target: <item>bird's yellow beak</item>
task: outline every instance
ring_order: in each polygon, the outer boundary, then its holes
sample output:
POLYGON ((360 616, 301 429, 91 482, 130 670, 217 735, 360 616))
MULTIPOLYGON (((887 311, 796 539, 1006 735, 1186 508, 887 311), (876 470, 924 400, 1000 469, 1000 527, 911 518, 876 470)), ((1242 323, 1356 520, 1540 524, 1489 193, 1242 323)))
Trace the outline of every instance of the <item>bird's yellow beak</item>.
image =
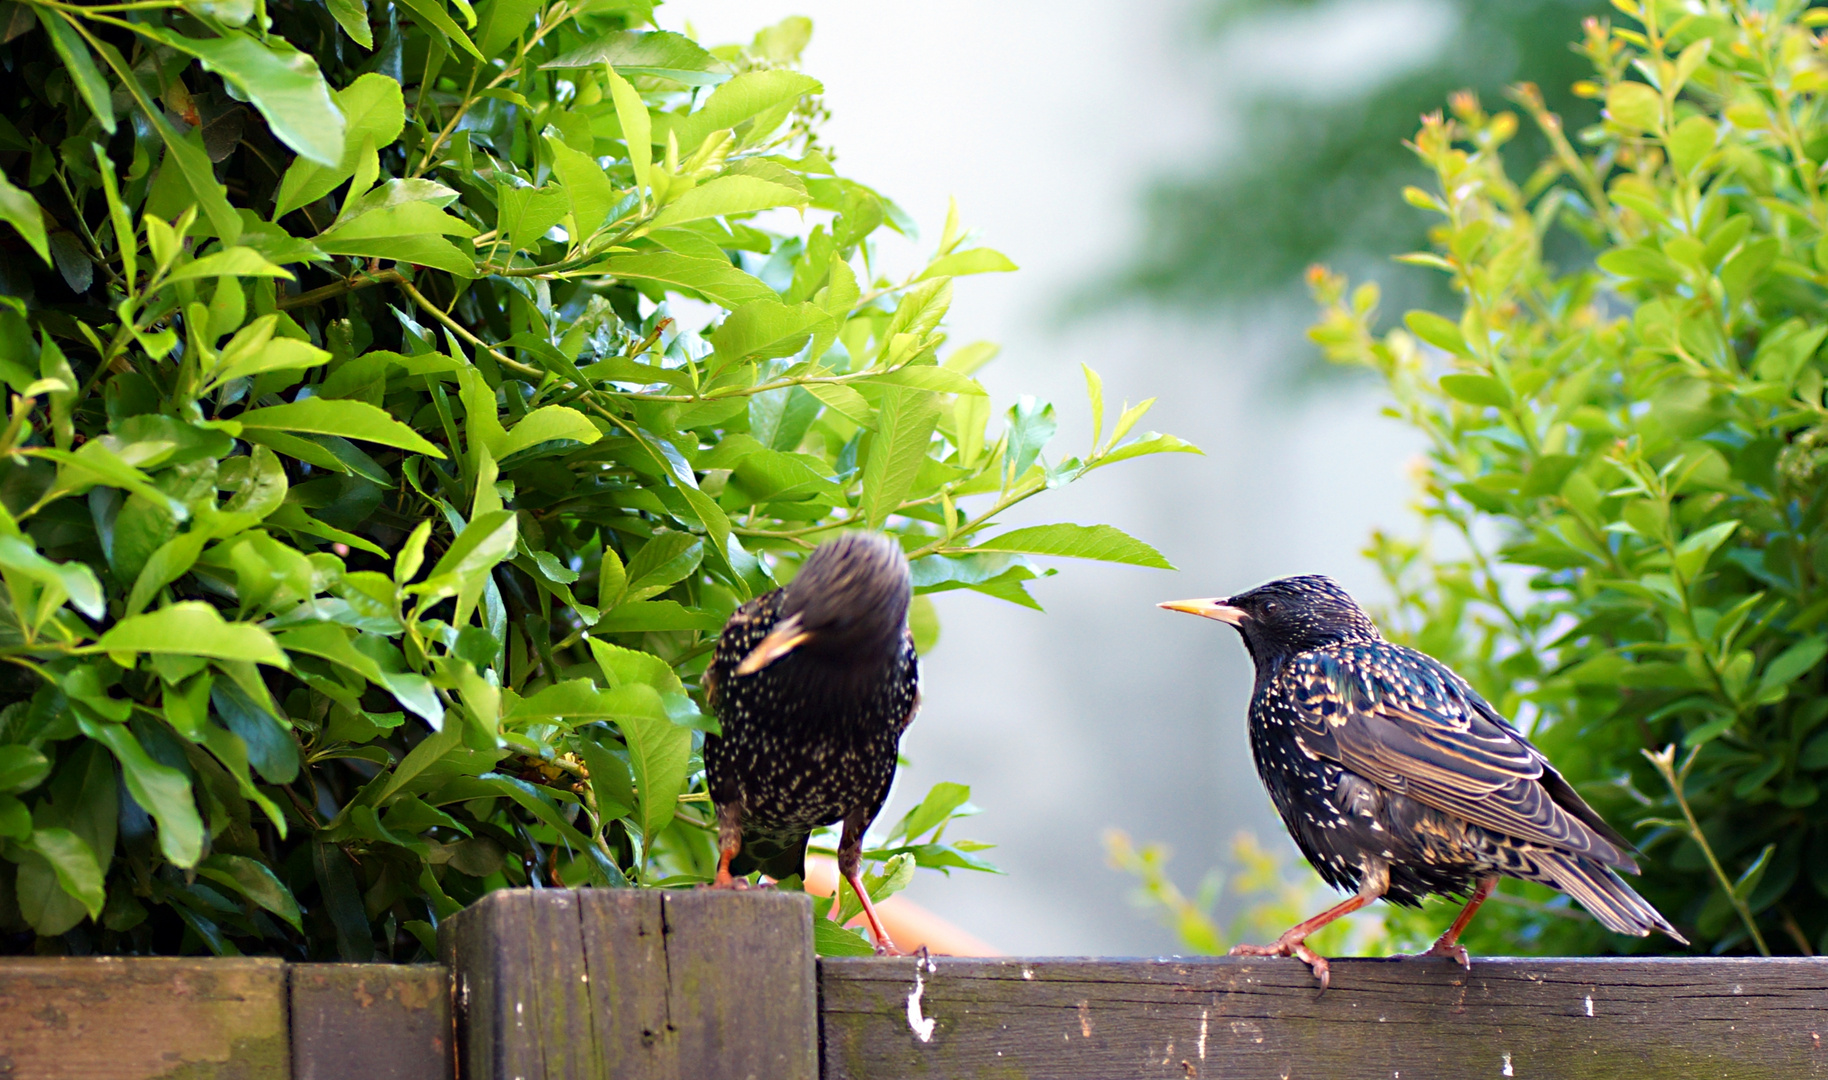
POLYGON ((803 630, 799 614, 795 614, 779 622, 736 667, 736 675, 753 675, 787 654, 810 637, 810 632, 803 630))
POLYGON ((1159 608, 1189 613, 1239 626, 1248 616, 1244 610, 1227 604, 1220 599, 1193 599, 1158 603, 1159 608))

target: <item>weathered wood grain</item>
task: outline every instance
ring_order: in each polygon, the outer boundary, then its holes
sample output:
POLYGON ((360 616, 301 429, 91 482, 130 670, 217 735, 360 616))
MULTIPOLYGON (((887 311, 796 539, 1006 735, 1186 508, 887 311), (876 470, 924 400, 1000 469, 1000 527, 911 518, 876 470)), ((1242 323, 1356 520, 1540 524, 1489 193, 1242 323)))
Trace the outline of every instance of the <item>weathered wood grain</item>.
POLYGON ((443 965, 333 964, 302 964, 289 967, 292 1080, 452 1080, 454 1069, 449 974, 443 965))
POLYGON ((180 1077, 189 1080, 286 1080, 290 1065, 284 963, 271 959, 174 958, 0 958, 0 1078, 7 1080, 148 1080, 180 1077))
POLYGON ((1095 959, 938 960, 920 974, 917 1015, 909 1005, 917 984, 914 959, 824 960, 820 965, 824 1080, 899 1080, 918 1077, 1081 1080, 1113 1077, 1248 1080, 1464 1080, 1468 1077, 1792 1080, 1828 1075, 1828 959, 1475 960, 1470 973, 1446 961, 1335 960, 1330 991, 1320 996, 1305 965, 1285 959, 1218 958, 1123 961, 1095 959), (928 1039, 915 1029, 932 1020, 928 1039))
POLYGON ((816 971, 812 960, 811 904, 803 895, 781 892, 665 892, 657 890, 510 890, 491 894, 443 924, 440 940, 457 988, 461 1074, 468 1080, 581 1080, 612 1076, 660 1080, 811 1080, 818 1074, 816 971))

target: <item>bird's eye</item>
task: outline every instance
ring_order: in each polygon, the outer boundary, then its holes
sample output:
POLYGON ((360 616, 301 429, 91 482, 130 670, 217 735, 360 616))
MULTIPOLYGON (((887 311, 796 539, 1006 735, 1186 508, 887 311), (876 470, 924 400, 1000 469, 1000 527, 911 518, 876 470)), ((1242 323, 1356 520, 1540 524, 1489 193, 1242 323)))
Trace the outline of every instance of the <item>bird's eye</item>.
POLYGON ((1279 609, 1279 604, 1274 599, 1265 599, 1261 605, 1261 609, 1264 614, 1275 614, 1279 609))

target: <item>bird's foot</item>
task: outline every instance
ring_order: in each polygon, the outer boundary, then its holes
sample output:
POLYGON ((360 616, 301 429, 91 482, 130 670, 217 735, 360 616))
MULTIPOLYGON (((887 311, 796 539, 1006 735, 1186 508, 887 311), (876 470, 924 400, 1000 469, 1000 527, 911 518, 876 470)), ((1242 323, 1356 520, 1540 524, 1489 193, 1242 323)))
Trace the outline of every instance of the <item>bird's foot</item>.
POLYGON ((1285 935, 1269 945, 1240 944, 1232 947, 1228 954, 1234 956, 1293 956, 1308 964, 1318 981, 1322 992, 1328 988, 1330 981, 1330 965, 1327 959, 1309 948, 1303 939, 1285 935))
POLYGON ((1469 954, 1463 945, 1449 941, 1444 937, 1435 942, 1428 950, 1413 954, 1401 954, 1401 959, 1426 959, 1436 957, 1445 957, 1453 960, 1468 971, 1471 967, 1469 954))
POLYGON ((729 873, 727 869, 720 869, 712 882, 697 887, 701 889, 744 891, 751 888, 746 878, 738 878, 729 873))

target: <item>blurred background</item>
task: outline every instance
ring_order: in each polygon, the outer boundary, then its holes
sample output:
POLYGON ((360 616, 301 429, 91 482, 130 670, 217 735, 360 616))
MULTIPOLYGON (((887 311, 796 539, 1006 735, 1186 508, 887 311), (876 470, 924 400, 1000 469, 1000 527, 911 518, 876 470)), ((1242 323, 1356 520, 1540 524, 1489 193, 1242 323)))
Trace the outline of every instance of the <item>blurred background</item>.
MULTIPOLYGON (((1284 574, 1326 572, 1373 605, 1385 596, 1375 568, 1358 553, 1373 528, 1411 534, 1406 467, 1420 443, 1380 412, 1380 390, 1368 380, 1325 368, 1303 336, 1310 312, 1300 272, 1316 260, 1384 285, 1386 315, 1439 298, 1440 283, 1387 257, 1423 245, 1424 216, 1401 202, 1401 186, 1423 180, 1401 143, 1450 91, 1472 86, 1493 106, 1516 80, 1536 81, 1572 131, 1592 120, 1592 106, 1567 92, 1581 65, 1566 45, 1604 4, 1577 0, 1135 0, 1122 6, 1067 0, 674 0, 656 13, 661 27, 690 30, 707 45, 740 40, 791 14, 814 20, 803 69, 823 81, 831 119, 822 132, 848 175, 879 188, 919 222, 921 239, 877 250, 877 268, 895 278, 925 262, 953 197, 963 219, 1022 267, 1020 273, 960 278, 949 321, 952 342, 999 341, 1003 354, 979 376, 1003 409, 1023 392, 1055 402, 1061 425, 1049 458, 1083 453, 1090 434, 1081 363, 1101 373, 1112 416, 1120 400, 1160 399, 1141 427, 1180 435, 1206 454, 1153 456, 1033 500, 1005 523, 1059 520, 1114 524, 1158 547, 1180 573, 1073 562, 1031 588, 1045 614, 961 590, 936 597, 943 633, 925 665, 925 706, 902 746, 910 763, 880 820, 889 825, 937 780, 967 782, 984 813, 958 832, 999 846, 988 854, 1007 874, 920 875, 906 895, 1009 953, 1143 955, 1177 952, 1176 935, 1134 904, 1135 880, 1109 867, 1102 836, 1112 827, 1172 847, 1171 873, 1188 892, 1229 858, 1234 834, 1249 829, 1272 851, 1294 853, 1253 773, 1244 727, 1251 666, 1231 629, 1154 608, 1161 599, 1227 594, 1284 574)), ((1520 138, 1514 152, 1531 161, 1541 148, 1520 138)))

